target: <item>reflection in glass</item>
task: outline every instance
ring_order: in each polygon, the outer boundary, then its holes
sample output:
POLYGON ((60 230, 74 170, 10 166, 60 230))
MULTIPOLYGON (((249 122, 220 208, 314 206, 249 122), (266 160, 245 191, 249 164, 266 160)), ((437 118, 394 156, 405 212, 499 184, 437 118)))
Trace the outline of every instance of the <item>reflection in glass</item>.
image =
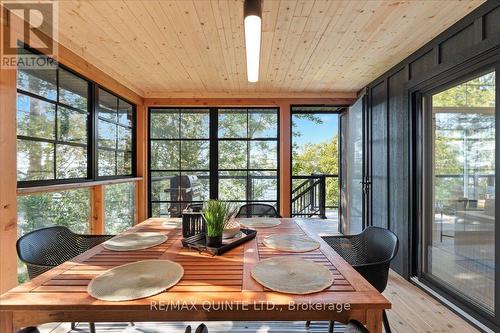
POLYGON ((84 111, 87 111, 87 101, 89 85, 88 82, 69 72, 59 67, 59 102, 63 103, 72 107, 77 108, 84 111))
POLYGON ((251 190, 251 196, 250 200, 267 201, 277 201, 277 172, 261 171, 254 171, 249 174, 251 190))
POLYGON ((132 173, 132 153, 130 152, 117 151, 116 154, 117 171, 117 175, 131 175, 132 173))
POLYGON ((246 195, 247 173, 243 171, 227 171, 223 172, 219 172, 219 200, 232 200, 245 201, 247 196, 246 195))
POLYGON ((98 176, 112 176, 116 174, 116 160, 115 151, 111 150, 99 149, 98 152, 98 176))
POLYGON ((50 143, 17 139, 17 181, 24 181, 52 179, 54 178, 54 145, 50 143))
POLYGON ((118 123, 131 127, 133 124, 133 106, 130 104, 120 99, 119 98, 118 107, 118 123))
POLYGON ((427 245, 427 260, 425 272, 454 292, 471 302, 491 312, 494 310, 495 280, 495 117, 495 73, 492 72, 458 85, 432 96, 432 117, 433 139, 432 145, 433 165, 432 173, 433 177, 433 216, 430 226, 431 238, 427 245))
POLYGON ((102 120, 98 120, 98 141, 99 147, 103 147, 107 148, 116 149, 117 139, 117 127, 115 124, 102 120))
POLYGON ((277 169, 277 141, 250 141, 250 169, 277 169))
POLYGON ((87 174, 87 147, 74 146, 68 145, 58 144, 56 154, 56 162, 57 166, 56 173, 56 178, 60 179, 77 178, 85 178, 87 174))
POLYGON ((173 177, 180 176, 180 172, 151 172, 151 201, 167 201, 171 200, 170 192, 171 184, 173 177))
POLYGON ((203 141, 181 141, 181 169, 186 170, 205 170, 209 169, 209 140, 203 141))
POLYGON ((179 133, 180 123, 180 115, 178 110, 159 111, 160 110, 151 110, 150 117, 150 123, 151 139, 172 139, 179 138, 180 132, 179 133))
POLYGON ((218 126, 218 138, 248 138, 247 127, 247 109, 219 109, 218 126))
POLYGON ((273 109, 265 110, 267 109, 259 110, 260 109, 255 110, 251 109, 249 112, 248 125, 250 138, 277 138, 278 120, 278 116, 277 111, 273 109))
POLYGON ((247 163, 247 141, 225 141, 220 140, 219 143, 219 169, 246 169, 248 164, 247 163))
POLYGON ((99 117, 110 120, 116 122, 117 118, 118 98, 115 96, 100 88, 98 92, 98 96, 99 101, 98 103, 99 117))
POLYGON ((17 135, 29 136, 32 137, 51 140, 55 139, 55 105, 44 101, 21 94, 17 94, 17 135))
POLYGON ((151 141, 151 169, 156 170, 174 170, 179 169, 180 163, 179 157, 180 149, 179 142, 173 141, 151 141))
POLYGON ((125 150, 130 151, 132 150, 132 129, 127 127, 117 126, 118 132, 118 143, 117 148, 121 150, 125 150))
POLYGON ((209 115, 208 110, 203 110, 197 109, 195 110, 183 110, 181 114, 181 138, 204 139, 209 139, 209 115))
POLYGON ((127 183, 108 185, 105 186, 105 223, 104 230, 105 234, 117 234, 124 231, 133 226, 135 219, 135 182, 127 183))
POLYGON ((58 140, 68 142, 87 144, 87 114, 65 108, 61 106, 58 109, 58 124, 57 122, 58 130, 58 140))
POLYGON ((57 88, 56 83, 57 81, 56 76, 57 74, 55 69, 46 69, 42 70, 32 69, 21 69, 17 71, 17 88, 51 100, 56 101, 57 97, 57 88))

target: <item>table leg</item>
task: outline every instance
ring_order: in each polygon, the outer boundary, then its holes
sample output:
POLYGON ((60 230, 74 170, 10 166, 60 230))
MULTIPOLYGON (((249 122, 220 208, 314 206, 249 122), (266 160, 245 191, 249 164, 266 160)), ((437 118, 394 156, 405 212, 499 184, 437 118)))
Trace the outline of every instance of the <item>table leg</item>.
POLYGON ((15 333, 16 329, 14 328, 13 319, 13 313, 11 312, 4 311, 0 311, 0 332, 5 333, 15 333))
POLYGON ((367 310, 366 315, 366 326, 370 333, 382 333, 382 310, 367 310))

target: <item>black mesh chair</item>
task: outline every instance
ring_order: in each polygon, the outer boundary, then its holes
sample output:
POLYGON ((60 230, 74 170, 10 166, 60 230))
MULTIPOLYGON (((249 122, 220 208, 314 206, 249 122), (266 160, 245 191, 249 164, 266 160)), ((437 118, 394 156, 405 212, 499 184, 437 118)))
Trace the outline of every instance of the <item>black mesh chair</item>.
MULTIPOLYGON (((61 226, 55 226, 36 230, 26 234, 17 240, 16 246, 18 255, 21 261, 26 264, 29 277, 31 279, 83 253, 93 247, 113 237, 112 235, 84 235, 76 234, 65 227, 61 226)), ((94 323, 89 323, 89 328, 91 333, 95 333, 95 327, 94 323)), ((72 329, 74 329, 74 323, 72 323, 72 329)))
MULTIPOLYGON (((367 227, 361 233, 356 235, 334 236, 328 236, 322 237, 332 248, 354 268, 369 282, 380 292, 384 291, 387 285, 389 272, 390 263, 397 253, 398 247, 398 238, 394 233, 387 229, 376 227, 367 227)), ((385 310, 383 313, 383 321, 386 333, 391 333, 391 331, 385 310)))
POLYGON ((236 218, 263 217, 270 217, 275 218, 280 217, 275 207, 271 205, 267 204, 259 203, 252 203, 248 204, 245 204, 241 206, 237 214, 236 213, 236 218))
POLYGON ((352 320, 346 326, 344 333, 369 333, 369 331, 360 323, 356 321, 352 320))

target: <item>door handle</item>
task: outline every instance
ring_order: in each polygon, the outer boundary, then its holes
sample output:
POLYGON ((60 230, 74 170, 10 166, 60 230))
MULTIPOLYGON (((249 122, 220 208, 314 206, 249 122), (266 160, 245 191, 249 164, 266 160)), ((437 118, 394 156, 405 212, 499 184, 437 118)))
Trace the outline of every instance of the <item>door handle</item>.
POLYGON ((362 183, 362 189, 365 194, 367 194, 369 192, 370 186, 372 183, 368 177, 365 177, 365 180, 360 182, 361 185, 362 183))

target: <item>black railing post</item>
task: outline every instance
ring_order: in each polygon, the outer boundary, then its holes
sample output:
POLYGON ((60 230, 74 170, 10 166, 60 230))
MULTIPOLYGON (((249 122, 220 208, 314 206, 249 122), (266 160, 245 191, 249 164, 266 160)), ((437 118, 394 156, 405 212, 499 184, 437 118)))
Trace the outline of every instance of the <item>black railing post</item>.
POLYGON ((326 176, 324 175, 320 175, 319 177, 320 181, 319 192, 319 205, 320 205, 319 209, 321 218, 326 219, 326 176))

